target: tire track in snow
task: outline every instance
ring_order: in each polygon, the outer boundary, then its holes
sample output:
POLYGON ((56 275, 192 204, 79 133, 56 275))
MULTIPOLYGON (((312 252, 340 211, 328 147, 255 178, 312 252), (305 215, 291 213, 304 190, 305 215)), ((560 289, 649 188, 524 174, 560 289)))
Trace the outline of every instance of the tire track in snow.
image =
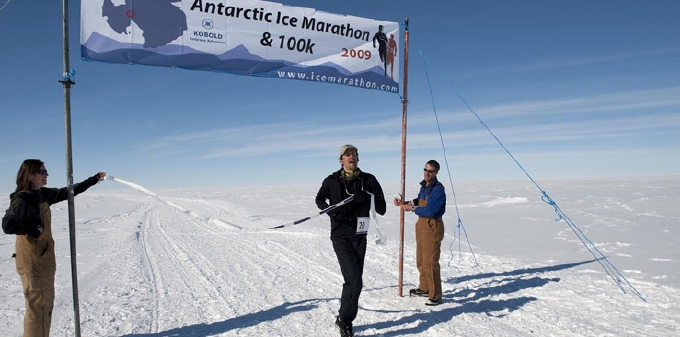
MULTIPOLYGON (((176 221, 183 219, 170 212, 156 210, 146 221, 145 235, 146 255, 150 261, 151 271, 156 288, 157 313, 155 330, 177 327, 176 321, 184 315, 192 316, 196 323, 210 321, 221 315, 212 308, 225 306, 226 301, 224 296, 215 285, 214 267, 208 263, 209 259, 191 246, 202 247, 200 240, 196 243, 196 239, 206 235, 190 235, 193 230, 186 230, 187 222, 176 221), (182 302, 188 305, 184 308, 177 308, 172 304, 178 301, 175 297, 183 298, 182 302)), ((188 221, 191 227, 197 226, 195 222, 188 221)))
POLYGON ((151 224, 149 218, 150 212, 153 210, 147 210, 143 216, 142 229, 141 227, 142 232, 140 236, 144 254, 144 259, 143 260, 146 264, 149 278, 148 279, 150 285, 152 285, 153 293, 152 324, 152 328, 150 332, 157 332, 159 327, 158 317, 159 307, 159 294, 163 292, 162 288, 158 289, 164 285, 159 285, 156 275, 157 268, 155 261, 150 253, 149 235, 149 231, 151 224))

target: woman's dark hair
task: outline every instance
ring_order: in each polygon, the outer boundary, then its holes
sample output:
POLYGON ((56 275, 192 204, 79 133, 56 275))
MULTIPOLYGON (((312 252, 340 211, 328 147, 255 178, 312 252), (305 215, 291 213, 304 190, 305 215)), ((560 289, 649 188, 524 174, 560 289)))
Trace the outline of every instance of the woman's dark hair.
POLYGON ((30 180, 30 176, 38 172, 44 164, 41 160, 35 159, 25 159, 21 165, 18 171, 16 181, 16 192, 24 190, 28 191, 32 190, 33 186, 30 180))

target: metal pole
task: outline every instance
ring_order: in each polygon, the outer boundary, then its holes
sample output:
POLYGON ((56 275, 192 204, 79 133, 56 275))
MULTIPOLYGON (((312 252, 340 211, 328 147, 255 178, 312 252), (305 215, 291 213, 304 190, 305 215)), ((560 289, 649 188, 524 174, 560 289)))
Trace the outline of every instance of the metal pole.
POLYGON ((68 0, 62 0, 63 8, 63 72, 64 78, 60 81, 64 89, 64 111, 65 129, 67 178, 69 226, 70 248, 74 312, 75 328, 75 336, 80 337, 80 325, 79 304, 77 279, 75 217, 74 206, 74 190, 73 175, 72 152, 71 127, 70 100, 70 88, 74 83, 71 78, 70 74, 69 57, 69 41, 68 18, 68 0))
MULTIPOLYGON (((409 38, 408 23, 408 17, 405 21, 404 46, 403 87, 402 112, 402 141, 401 164, 401 189, 402 203, 405 199, 405 187, 406 165, 406 132, 407 128, 408 80, 408 42, 409 38)), ((403 295, 403 263, 404 241, 404 211, 400 207, 400 234, 399 257, 399 269, 398 294, 401 298, 403 295)))

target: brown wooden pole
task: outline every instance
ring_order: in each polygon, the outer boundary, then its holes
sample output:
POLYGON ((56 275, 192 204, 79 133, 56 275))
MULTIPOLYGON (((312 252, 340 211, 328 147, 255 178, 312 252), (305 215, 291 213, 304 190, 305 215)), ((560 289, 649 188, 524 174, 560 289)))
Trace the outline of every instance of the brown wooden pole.
MULTIPOLYGON (((406 133, 407 129, 408 79, 408 48, 409 42, 408 19, 407 17, 405 21, 404 46, 403 87, 402 110, 402 141, 401 164, 401 202, 405 201, 405 188, 406 166, 406 133)), ((404 211, 400 207, 400 233, 399 256, 399 269, 398 294, 401 298, 403 295, 403 264, 404 242, 404 211)))

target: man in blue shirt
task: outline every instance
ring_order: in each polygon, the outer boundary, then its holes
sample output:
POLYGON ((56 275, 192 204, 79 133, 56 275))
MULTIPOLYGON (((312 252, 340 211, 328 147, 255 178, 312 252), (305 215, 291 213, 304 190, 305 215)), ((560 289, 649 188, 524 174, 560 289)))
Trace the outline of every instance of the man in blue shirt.
POLYGON ((442 220, 446 205, 446 197, 444 187, 436 178, 440 165, 436 160, 431 160, 426 163, 423 173, 424 177, 417 198, 404 203, 395 198, 394 204, 401 207, 404 211, 413 211, 418 217, 416 224, 416 263, 420 275, 418 287, 410 290, 410 296, 429 297, 425 304, 432 306, 440 304, 442 297, 442 291, 439 260, 441 249, 441 242, 444 236, 444 224, 442 220))

